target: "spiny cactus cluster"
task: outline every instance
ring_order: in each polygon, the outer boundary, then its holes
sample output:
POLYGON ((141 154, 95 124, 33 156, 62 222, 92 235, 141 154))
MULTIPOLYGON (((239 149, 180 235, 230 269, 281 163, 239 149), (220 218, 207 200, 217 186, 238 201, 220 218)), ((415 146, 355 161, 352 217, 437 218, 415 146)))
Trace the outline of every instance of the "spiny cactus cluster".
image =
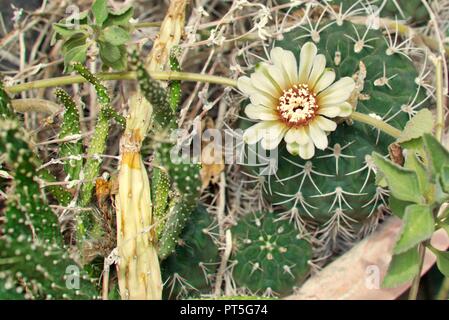
POLYGON ((162 265, 162 269, 165 283, 165 297, 172 299, 176 299, 188 297, 197 297, 201 294, 210 294, 213 281, 213 277, 217 269, 219 262, 219 254, 218 249, 209 231, 216 225, 214 219, 203 206, 198 206, 192 213, 186 225, 179 238, 177 247, 174 253, 165 259, 162 265))
POLYGON ((39 181, 35 173, 39 162, 26 141, 26 136, 15 120, 2 120, 0 124, 0 152, 6 156, 6 165, 11 168, 13 183, 8 193, 7 207, 4 212, 6 221, 2 227, 2 235, 0 239, 0 290, 14 296, 19 295, 23 298, 32 299, 58 299, 97 298, 97 289, 94 283, 69 256, 64 247, 57 217, 47 204, 40 187, 39 181))
POLYGON ((309 261, 312 257, 311 245, 305 239, 301 239, 294 225, 285 220, 276 220, 273 212, 259 212, 254 214, 249 214, 242 218, 232 230, 234 253, 232 257, 236 264, 233 269, 233 274, 237 287, 246 288, 258 295, 270 294, 283 296, 292 293, 293 288, 299 286, 309 272, 309 261))
MULTIPOLYGON (((297 227, 302 230, 307 222, 317 223, 322 226, 322 232, 328 235, 339 234, 348 241, 352 241, 353 235, 363 221, 374 215, 380 206, 386 206, 387 190, 375 186, 374 165, 370 155, 374 151, 385 154, 393 141, 391 137, 365 124, 342 119, 335 132, 329 135, 329 146, 326 150, 317 152, 311 160, 304 160, 290 154, 284 146, 280 148, 278 169, 274 175, 265 177, 264 182, 265 197, 278 208, 277 212, 284 217, 296 221, 297 227)), ((283 35, 283 39, 274 44, 293 52, 298 56, 300 47, 311 38, 315 41, 319 53, 325 54, 327 65, 335 71, 337 79, 346 76, 353 77, 356 82, 356 91, 350 99, 356 111, 384 121, 401 130, 406 123, 424 103, 424 90, 414 81, 419 76, 405 48, 401 47, 399 42, 393 41, 380 30, 375 30, 348 22, 339 25, 335 24, 321 31, 318 38, 312 36, 308 30, 295 30, 283 35)), ((397 34, 391 36, 396 39, 397 34)))

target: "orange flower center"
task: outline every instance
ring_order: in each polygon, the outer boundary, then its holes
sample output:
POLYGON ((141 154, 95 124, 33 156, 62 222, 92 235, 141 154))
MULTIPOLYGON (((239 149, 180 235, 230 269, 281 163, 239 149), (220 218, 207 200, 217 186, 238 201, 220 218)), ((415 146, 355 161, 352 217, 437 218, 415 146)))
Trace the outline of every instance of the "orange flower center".
POLYGON ((299 84, 283 91, 283 95, 279 98, 279 102, 277 109, 281 119, 289 125, 298 126, 306 125, 315 117, 318 107, 316 95, 310 90, 307 84, 299 84))

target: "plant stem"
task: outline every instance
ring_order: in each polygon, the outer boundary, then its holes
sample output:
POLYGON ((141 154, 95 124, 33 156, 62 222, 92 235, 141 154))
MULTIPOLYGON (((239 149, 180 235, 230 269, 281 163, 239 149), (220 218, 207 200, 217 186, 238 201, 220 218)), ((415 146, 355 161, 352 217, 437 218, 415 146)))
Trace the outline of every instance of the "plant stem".
POLYGON ((443 281, 443 282, 439 291, 436 296, 436 300, 447 300, 449 295, 449 279, 447 276, 443 281))
MULTIPOLYGON (((237 85, 237 81, 233 79, 217 76, 195 73, 168 71, 170 72, 150 72, 150 74, 154 79, 161 80, 172 80, 204 82, 219 84, 227 86, 236 87, 237 85)), ((86 79, 78 75, 71 75, 33 81, 6 87, 5 90, 12 94, 28 90, 46 88, 86 82, 86 79)), ((354 111, 350 117, 354 120, 368 124, 378 129, 395 138, 399 137, 401 131, 383 121, 362 113, 356 112, 354 111)), ((136 80, 136 73, 132 71, 128 71, 126 72, 100 73, 95 75, 101 80, 136 80)))
POLYGON ((362 113, 356 112, 355 111, 351 114, 351 118, 356 121, 362 122, 366 124, 370 125, 374 127, 395 138, 397 138, 400 136, 401 132, 400 130, 395 128, 387 123, 383 121, 362 113))
POLYGON ((435 60, 435 64, 436 72, 435 74, 436 78, 436 104, 437 110, 436 114, 435 135, 437 139, 441 142, 443 137, 444 121, 444 100, 445 98, 443 90, 443 75, 442 58, 438 56, 435 60))
POLYGON ((426 250, 426 247, 424 243, 419 244, 419 257, 420 259, 418 273, 414 278, 409 293, 408 299, 411 300, 416 300, 418 294, 420 281, 421 277, 421 272, 423 267, 425 254, 426 250))
POLYGON ((154 22, 139 22, 133 25, 135 29, 139 28, 154 27, 160 27, 162 23, 161 21, 156 21, 154 22))
MULTIPOLYGON (((184 81, 205 82, 219 84, 229 86, 236 87, 236 81, 232 79, 204 74, 183 72, 174 72, 170 71, 168 72, 150 72, 150 75, 157 80, 179 80, 184 81)), ((60 86, 78 83, 83 83, 87 81, 82 76, 76 75, 71 76, 64 76, 52 78, 33 81, 5 87, 6 92, 13 94, 28 90, 60 86)), ((135 80, 136 76, 135 72, 131 71, 125 72, 99 73, 95 75, 101 80, 135 80)))

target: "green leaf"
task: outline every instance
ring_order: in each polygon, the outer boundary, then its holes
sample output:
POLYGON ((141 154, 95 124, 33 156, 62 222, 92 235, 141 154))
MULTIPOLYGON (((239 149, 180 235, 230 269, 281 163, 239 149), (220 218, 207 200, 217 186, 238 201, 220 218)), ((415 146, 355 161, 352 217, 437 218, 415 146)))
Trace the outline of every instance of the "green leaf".
POLYGON ((410 150, 407 155, 404 165, 404 167, 413 171, 417 174, 420 190, 422 194, 427 194, 430 188, 430 184, 431 184, 429 175, 424 165, 418 157, 416 153, 411 150, 410 150))
POLYGON ((130 40, 130 36, 128 32, 122 28, 118 26, 111 26, 103 30, 103 34, 105 41, 111 44, 116 46, 124 44, 130 40))
POLYGON ((427 109, 421 109, 412 119, 408 121, 404 129, 397 140, 398 143, 406 142, 417 138, 421 136, 425 133, 431 133, 434 125, 433 116, 431 112, 427 109))
POLYGON ((107 19, 108 15, 107 0, 97 0, 93 3, 92 8, 91 8, 95 18, 96 23, 98 26, 102 26, 104 21, 107 19))
POLYGON ((110 63, 114 62, 120 59, 120 55, 121 55, 120 51, 118 47, 108 42, 98 42, 100 50, 100 55, 101 59, 105 62, 110 63))
POLYGON ((445 251, 441 251, 434 249, 432 249, 432 252, 436 255, 437 259, 437 264, 438 268, 442 274, 446 277, 449 277, 449 252, 445 251))
POLYGON ((386 177, 391 194, 399 200, 408 201, 415 203, 423 203, 423 198, 420 191, 418 178, 416 172, 404 168, 397 165, 392 162, 385 159, 378 153, 373 153, 373 159, 377 167, 386 177))
POLYGON ((400 200, 396 199, 394 196, 390 195, 389 198, 389 207, 392 213, 402 219, 405 214, 405 210, 409 205, 413 204, 413 203, 400 200))
POLYGON ((53 23, 52 28, 53 26, 54 31, 62 37, 64 38, 68 38, 74 35, 75 34, 83 33, 84 32, 80 29, 75 29, 73 25, 67 25, 63 23, 53 23))
POLYGON ((393 256, 389 266, 388 271, 386 275, 383 280, 382 286, 387 288, 391 288, 396 287, 406 282, 411 280, 418 274, 419 270, 419 256, 417 246, 405 252, 394 256, 393 256))
POLYGON ((423 137, 425 147, 433 169, 433 172, 440 173, 444 165, 445 166, 449 166, 449 152, 445 148, 436 138, 429 134, 424 134, 423 137))
POLYGON ((64 57, 64 60, 65 72, 68 72, 72 70, 71 64, 74 62, 84 63, 86 59, 87 54, 88 44, 85 44, 85 45, 74 47, 67 52, 64 57))
POLYGON ((446 193, 449 193, 449 167, 448 165, 444 165, 446 166, 443 166, 440 173, 440 177, 441 185, 443 189, 446 193))
POLYGON ((82 46, 87 43, 86 42, 87 36, 84 34, 83 34, 79 33, 81 34, 76 34, 71 37, 65 41, 62 47, 62 50, 64 55, 73 48, 82 46))
POLYGON ((122 26, 127 26, 129 23, 129 21, 132 17, 134 12, 134 8, 132 6, 116 12, 109 12, 109 14, 106 20, 103 24, 103 26, 109 26, 113 25, 122 26))
POLYGON ((403 220, 403 225, 399 240, 398 240, 394 249, 394 253, 397 254, 402 253, 416 246, 421 242, 430 238, 435 230, 435 222, 433 217, 431 208, 426 205, 409 205, 405 210, 405 214, 403 220))

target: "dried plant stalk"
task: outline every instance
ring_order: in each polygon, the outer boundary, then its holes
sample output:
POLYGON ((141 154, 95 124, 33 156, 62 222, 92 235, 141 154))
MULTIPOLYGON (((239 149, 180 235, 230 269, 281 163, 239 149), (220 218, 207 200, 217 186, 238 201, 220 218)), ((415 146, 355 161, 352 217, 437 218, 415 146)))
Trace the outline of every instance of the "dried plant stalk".
POLYGON ((129 99, 130 113, 125 132, 121 139, 120 145, 121 149, 121 158, 118 182, 118 194, 116 198, 117 218, 117 244, 119 257, 118 270, 119 287, 122 299, 156 300, 162 298, 162 282, 157 252, 155 244, 155 231, 153 225, 152 206, 149 180, 140 152, 141 144, 149 126, 152 110, 151 106, 142 96, 134 95, 129 99))
POLYGON ((151 52, 146 61, 146 66, 148 71, 160 71, 164 70, 169 61, 170 50, 179 43, 184 32, 185 16, 185 12, 187 0, 171 0, 167 13, 162 23, 159 34, 155 41, 151 52))

